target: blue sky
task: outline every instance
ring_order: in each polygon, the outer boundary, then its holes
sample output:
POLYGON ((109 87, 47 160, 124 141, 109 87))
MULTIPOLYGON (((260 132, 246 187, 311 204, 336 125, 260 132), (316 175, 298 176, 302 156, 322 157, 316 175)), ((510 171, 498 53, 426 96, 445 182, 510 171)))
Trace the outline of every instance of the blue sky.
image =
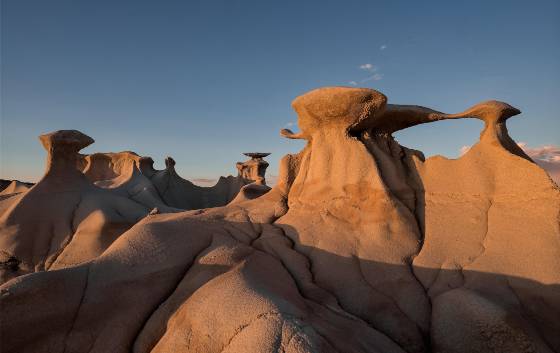
MULTIPOLYGON (((289 103, 297 96, 316 87, 354 84, 380 90, 394 103, 422 105, 447 112, 458 112, 481 100, 500 99, 520 108, 524 113, 508 122, 511 136, 532 146, 560 144, 560 119, 557 106, 560 96, 560 1, 548 1, 166 1, 2 0, 0 159, 0 178, 36 180, 43 174, 45 153, 36 138, 39 134, 61 129, 78 129, 97 140, 84 153, 129 150, 153 157, 160 169, 167 154, 175 158, 180 175, 187 178, 210 178, 235 173, 235 162, 245 159, 240 152, 253 151, 271 152, 269 174, 277 174, 278 160, 285 154, 301 150, 302 142, 280 138, 279 130, 297 121, 289 103)), ((401 144, 424 151, 427 156, 436 154, 457 157, 460 147, 476 142, 481 126, 479 121, 464 120, 419 126, 395 135, 401 144)))

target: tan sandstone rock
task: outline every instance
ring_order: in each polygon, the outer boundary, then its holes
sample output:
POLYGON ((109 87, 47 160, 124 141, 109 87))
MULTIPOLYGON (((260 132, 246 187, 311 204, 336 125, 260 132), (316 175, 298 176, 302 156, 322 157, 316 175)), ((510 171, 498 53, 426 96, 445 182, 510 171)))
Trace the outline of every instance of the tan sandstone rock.
MULTIPOLYGON (((278 183, 259 198, 241 197, 227 206, 164 214, 154 211, 115 240, 102 254, 76 266, 17 277, 0 287, 2 352, 75 352, 524 352, 560 352, 558 337, 560 305, 560 190, 540 168, 518 149, 507 134, 506 119, 519 113, 514 107, 495 101, 481 103, 463 113, 449 115, 423 107, 386 104, 386 96, 371 89, 331 87, 311 91, 293 101, 301 132, 282 131, 283 136, 308 140, 302 152, 282 158, 278 183), (420 152, 400 146, 391 133, 425 122, 470 117, 481 119, 486 123, 479 142, 463 157, 453 160, 435 156, 426 160, 420 152)), ((149 160, 139 160, 139 170, 159 189, 168 182, 172 188, 191 188, 174 174, 173 161, 168 159, 166 171, 154 171, 149 160)), ((14 237, 0 229, 0 239, 14 237)), ((4 255, 7 267, 15 261, 4 255)))

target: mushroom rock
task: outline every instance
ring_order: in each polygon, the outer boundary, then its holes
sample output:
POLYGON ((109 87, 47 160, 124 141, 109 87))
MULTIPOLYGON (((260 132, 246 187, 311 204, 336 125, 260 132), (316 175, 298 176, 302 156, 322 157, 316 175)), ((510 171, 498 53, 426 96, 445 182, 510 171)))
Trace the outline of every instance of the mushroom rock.
POLYGON ((16 257, 20 262, 23 271, 28 272, 47 269, 58 254, 59 250, 70 238, 73 234, 73 212, 80 202, 82 190, 89 188, 90 184, 83 174, 76 169, 79 150, 93 143, 93 139, 75 130, 63 130, 39 136, 40 141, 47 152, 46 172, 42 179, 26 193, 20 196, 0 217, 0 250, 16 257))
POLYGON ((259 185, 266 185, 265 176, 266 170, 269 165, 263 158, 271 154, 269 153, 262 153, 254 152, 252 153, 243 153, 247 156, 252 158, 248 161, 242 162, 238 162, 236 166, 238 170, 238 177, 249 180, 253 181, 259 185))
POLYGON ((39 140, 47 152, 47 159, 45 176, 42 180, 50 180, 51 183, 57 183, 64 184, 64 181, 68 181, 74 179, 83 181, 84 177, 76 168, 79 158, 78 152, 82 149, 88 146, 94 142, 92 138, 76 130, 61 130, 39 136, 39 140))
MULTIPOLYGON (((75 130, 62 130, 40 136, 40 141, 48 153, 46 173, 39 182, 26 192, 0 202, 0 209, 4 210, 0 218, 0 250, 17 260, 19 265, 17 273, 23 273, 46 270, 62 266, 62 261, 72 264, 87 260, 98 255, 119 235, 135 223, 149 211, 141 205, 94 186, 77 168, 79 157, 78 151, 92 143, 93 139, 75 130)), ((0 282, 4 282, 8 277, 0 278, 0 282)))
MULTIPOLYGON (((505 352, 560 352, 558 316, 560 312, 560 232, 559 227, 560 191, 538 166, 509 145, 505 120, 518 112, 501 102, 483 103, 461 114, 449 115, 423 107, 388 105, 383 94, 369 89, 330 87, 309 92, 293 101, 301 132, 282 131, 283 136, 308 140, 302 152, 281 159, 278 182, 267 194, 220 207, 165 214, 152 213, 122 235, 94 260, 66 268, 18 277, 0 287, 3 314, 0 318, 1 348, 6 352, 36 352, 48 346, 51 352, 158 352, 181 351, 226 352, 505 352), (487 124, 479 142, 465 155, 455 161, 437 156, 425 159, 420 152, 400 146, 391 133, 420 123, 474 116, 487 124)), ((177 187, 171 159, 165 171, 155 171, 151 179, 159 189, 168 182, 171 189, 177 187)), ((6 266, 13 266, 20 260, 4 255, 6 266)))

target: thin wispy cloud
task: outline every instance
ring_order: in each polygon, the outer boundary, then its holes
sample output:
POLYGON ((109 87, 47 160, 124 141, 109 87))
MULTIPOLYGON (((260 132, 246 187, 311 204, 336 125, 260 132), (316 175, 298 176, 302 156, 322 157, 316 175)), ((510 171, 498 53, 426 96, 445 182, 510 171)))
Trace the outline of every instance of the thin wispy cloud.
POLYGON ((386 49, 387 49, 387 45, 383 44, 384 45, 381 45, 379 49, 382 51, 386 49))
POLYGON ((378 81, 382 79, 384 74, 376 73, 370 76, 365 78, 366 79, 361 80, 362 83, 370 81, 378 81))
POLYGON ((294 122, 288 122, 285 124, 285 128, 289 128, 294 126, 297 124, 294 122))
POLYGON ((354 86, 358 85, 357 84, 357 82, 355 81, 349 81, 348 84, 354 86))

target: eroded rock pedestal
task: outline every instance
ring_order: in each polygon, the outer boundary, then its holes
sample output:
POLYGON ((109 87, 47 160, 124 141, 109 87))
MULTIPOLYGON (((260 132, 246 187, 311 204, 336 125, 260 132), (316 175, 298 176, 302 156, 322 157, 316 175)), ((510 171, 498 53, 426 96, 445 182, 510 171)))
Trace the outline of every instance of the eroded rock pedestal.
POLYGON ((223 207, 177 213, 149 215, 115 240, 107 250, 90 261, 57 271, 45 271, 15 278, 1 287, 3 313, 0 326, 3 352, 36 352, 48 347, 49 352, 527 352, 560 352, 560 224, 560 191, 544 171, 532 162, 507 135, 506 120, 520 112, 506 103, 492 101, 481 103, 460 114, 446 114, 419 106, 388 105, 385 95, 370 89, 330 87, 311 91, 293 101, 301 132, 281 131, 287 138, 303 138, 308 142, 302 152, 282 158, 278 184, 264 195, 253 199, 240 199, 223 207), (425 160, 422 153, 399 145, 391 133, 420 123, 470 117, 480 119, 485 125, 480 140, 467 154, 453 161, 439 156, 425 160))
POLYGON ((238 162, 236 166, 238 170, 238 176, 248 180, 254 180, 257 185, 266 185, 265 176, 266 170, 269 165, 263 158, 271 154, 269 153, 250 152, 252 153, 243 153, 247 156, 252 158, 248 161, 242 162, 238 162))
POLYGON ((47 153, 46 171, 42 179, 30 189, 7 195, 5 199, 0 200, 0 275, 0 284, 11 278, 27 273, 64 267, 90 260, 101 254, 111 243, 117 237, 148 213, 149 209, 127 198, 96 187, 88 179, 77 167, 81 158, 78 152, 83 148, 93 143, 93 139, 76 130, 62 130, 40 136, 40 140, 47 153))

